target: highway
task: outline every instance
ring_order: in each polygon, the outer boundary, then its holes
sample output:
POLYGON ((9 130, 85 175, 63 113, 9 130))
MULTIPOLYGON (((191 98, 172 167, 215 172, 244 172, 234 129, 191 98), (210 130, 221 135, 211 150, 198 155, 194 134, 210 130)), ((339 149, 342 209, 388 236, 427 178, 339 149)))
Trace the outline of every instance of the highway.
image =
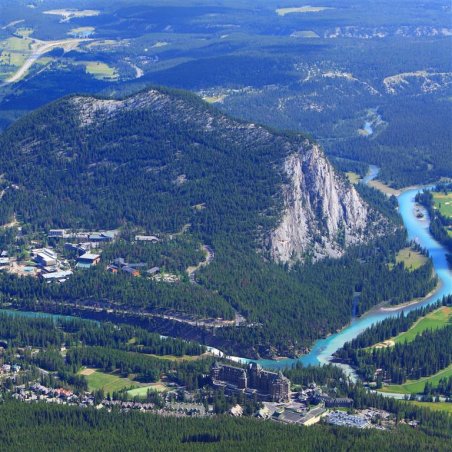
POLYGON ((67 51, 75 49, 81 42, 86 41, 90 41, 90 39, 67 39, 65 40, 53 41, 49 42, 39 41, 34 41, 34 44, 40 45, 33 52, 32 54, 17 71, 16 73, 6 80, 4 84, 10 84, 15 83, 24 77, 25 75, 32 66, 40 57, 54 49, 60 47, 67 51))

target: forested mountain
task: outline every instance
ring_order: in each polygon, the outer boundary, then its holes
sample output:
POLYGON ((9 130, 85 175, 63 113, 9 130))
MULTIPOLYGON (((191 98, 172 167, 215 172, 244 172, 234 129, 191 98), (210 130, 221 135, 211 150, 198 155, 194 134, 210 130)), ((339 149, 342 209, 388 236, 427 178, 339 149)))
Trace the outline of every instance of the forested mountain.
POLYGON ((337 175, 320 150, 302 136, 277 133, 256 125, 232 120, 190 94, 151 89, 121 100, 76 96, 64 99, 34 113, 8 130, 0 141, 1 169, 6 190, 2 204, 1 221, 8 222, 13 212, 23 221, 39 227, 93 227, 114 228, 129 222, 148 230, 175 232, 188 223, 208 241, 218 234, 242 234, 265 241, 280 222, 283 208, 286 222, 268 239, 276 257, 285 261, 311 253, 318 255, 341 255, 345 246, 366 241, 370 224, 375 225, 380 219, 359 196, 351 185, 337 175))
POLYGON ((432 289, 431 269, 426 266, 410 273, 401 266, 388 266, 407 239, 399 227, 394 203, 372 190, 357 191, 327 160, 319 147, 301 135, 276 132, 260 126, 231 119, 191 94, 163 89, 149 89, 129 97, 118 99, 72 96, 53 103, 21 119, 0 136, 0 170, 3 195, 0 205, 0 223, 9 222, 14 216, 22 225, 22 233, 47 230, 53 227, 76 228, 114 228, 124 226, 138 227, 150 233, 176 233, 182 230, 215 249, 215 260, 196 275, 199 285, 184 283, 168 286, 141 278, 131 280, 110 275, 99 269, 77 274, 62 286, 50 285, 31 278, 26 281, 13 275, 3 275, 0 279, 2 301, 36 309, 36 301, 56 303, 110 302, 125 309, 145 310, 170 309, 185 314, 232 319, 237 312, 247 320, 243 328, 222 328, 216 333, 232 352, 268 356, 278 353, 297 354, 314 340, 341 327, 350 319, 354 290, 362 292, 355 308, 359 314, 381 301, 401 302, 423 295, 432 289), (338 260, 320 259, 328 256, 341 257, 346 249, 349 253, 338 260))

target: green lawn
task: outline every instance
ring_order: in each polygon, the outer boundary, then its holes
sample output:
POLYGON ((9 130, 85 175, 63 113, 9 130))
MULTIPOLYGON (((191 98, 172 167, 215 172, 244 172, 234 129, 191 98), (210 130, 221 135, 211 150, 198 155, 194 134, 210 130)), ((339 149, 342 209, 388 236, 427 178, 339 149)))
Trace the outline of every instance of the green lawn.
POLYGON ((419 268, 427 262, 427 258, 425 256, 409 247, 407 247, 402 249, 397 253, 396 260, 397 263, 403 263, 405 268, 410 271, 413 271, 419 268))
POLYGON ((85 375, 88 385, 89 390, 92 391, 103 389, 105 393, 110 393, 134 386, 139 386, 139 384, 131 379, 122 377, 117 374, 113 373, 105 373, 97 370, 89 375, 85 375))
POLYGON ((438 208, 440 212, 444 217, 448 218, 452 218, 452 193, 448 193, 446 196, 444 193, 433 193, 434 204, 436 208, 438 208))
POLYGON ((360 177, 357 173, 353 172, 347 172, 346 175, 349 180, 352 184, 357 184, 360 180, 361 179, 360 177))
POLYGON ((128 396, 132 397, 137 397, 144 398, 147 396, 148 390, 150 390, 158 392, 163 392, 167 390, 168 389, 164 384, 160 383, 157 383, 137 388, 127 391, 128 396))
POLYGON ((105 80, 105 79, 116 80, 118 76, 116 69, 112 67, 105 63, 97 61, 93 61, 91 62, 83 62, 86 68, 86 72, 98 79, 105 80))
POLYGON ((452 308, 444 306, 428 314, 424 317, 415 322, 415 324, 407 331, 399 335, 393 339, 395 343, 410 342, 419 334, 426 330, 430 329, 435 330, 446 326, 450 322, 452 321, 452 308))
POLYGON ((413 401, 408 402, 419 407, 428 408, 435 411, 443 411, 452 414, 452 403, 444 402, 427 402, 413 401))
POLYGON ((163 360, 174 361, 195 361, 205 357, 204 355, 184 355, 180 356, 172 355, 164 355, 146 354, 149 356, 163 360))
POLYGON ((450 377, 452 376, 452 364, 446 368, 431 376, 422 378, 418 380, 409 380, 405 383, 401 385, 391 385, 385 386, 378 391, 391 393, 410 394, 417 394, 423 392, 425 385, 427 381, 431 383, 434 387, 438 385, 440 379, 450 377))

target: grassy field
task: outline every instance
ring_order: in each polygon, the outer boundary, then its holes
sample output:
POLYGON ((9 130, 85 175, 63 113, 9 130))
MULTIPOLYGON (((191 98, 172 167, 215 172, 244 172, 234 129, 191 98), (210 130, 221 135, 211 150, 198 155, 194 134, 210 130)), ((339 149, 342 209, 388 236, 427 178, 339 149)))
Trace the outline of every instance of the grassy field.
POLYGON ((18 68, 23 65, 32 52, 32 40, 28 38, 11 37, 3 41, 0 41, 0 76, 3 79, 7 78, 13 74, 16 70, 18 68), (7 67, 1 68, 3 64, 7 67))
POLYGON ((301 38, 319 38, 320 36, 315 32, 311 30, 300 30, 302 31, 297 31, 292 33, 291 35, 292 37, 301 38))
POLYGON ((417 335, 428 329, 434 330, 445 326, 452 321, 452 308, 450 307, 444 306, 435 311, 428 314, 424 317, 415 322, 413 326, 407 331, 398 335, 398 336, 393 339, 395 343, 409 342, 413 340, 415 337, 417 335))
POLYGON ((452 403, 442 402, 427 402, 413 401, 408 402, 415 405, 419 407, 426 408, 436 411, 441 411, 446 412, 450 414, 452 414, 452 403))
POLYGON ((16 35, 22 37, 27 38, 34 32, 33 28, 24 27, 22 28, 18 28, 15 32, 16 35))
POLYGON ((176 356, 174 355, 162 355, 148 354, 146 355, 151 356, 159 359, 173 361, 194 361, 202 358, 206 356, 200 355, 193 355, 195 356, 189 355, 176 356))
POLYGON ((85 369, 78 373, 84 375, 88 383, 88 387, 90 391, 102 389, 107 393, 117 391, 134 386, 139 386, 139 384, 131 379, 122 377, 114 373, 105 373, 97 370, 91 369, 85 369))
POLYGON ((444 193, 433 193, 433 197, 435 206, 445 218, 452 218, 452 193, 448 193, 446 196, 444 193))
POLYGON ((160 383, 157 383, 137 388, 127 391, 127 395, 131 397, 137 397, 144 398, 146 397, 149 390, 160 392, 164 392, 168 389, 164 384, 160 383))
POLYGON ((96 28, 92 27, 86 26, 88 27, 79 27, 71 29, 68 33, 69 35, 77 37, 80 36, 84 38, 88 37, 89 36, 94 33, 95 29, 96 28))
POLYGON ((371 180, 368 185, 380 191, 386 195, 389 196, 395 195, 393 196, 399 196, 401 193, 401 191, 393 188, 377 180, 371 180))
POLYGON ((347 172, 346 175, 349 180, 352 184, 356 184, 360 181, 360 177, 357 173, 351 172, 347 172))
POLYGON ((223 102, 226 97, 226 95, 221 95, 217 96, 206 96, 202 99, 209 103, 219 103, 223 102))
POLYGON ((391 385, 385 386, 378 391, 390 393, 411 394, 417 394, 423 392, 425 385, 427 381, 431 383, 434 387, 438 385, 440 379, 445 378, 452 376, 452 365, 446 368, 431 376, 422 378, 418 380, 409 380, 405 383, 401 385, 391 385))
POLYGON ((118 78, 118 73, 117 75, 116 69, 111 67, 105 63, 101 62, 83 62, 86 68, 86 72, 90 74, 94 77, 98 79, 104 80, 108 79, 109 80, 114 80, 118 78))
POLYGON ((403 263, 405 268, 410 271, 413 271, 419 268, 427 262, 427 258, 425 256, 409 247, 407 247, 402 249, 397 253, 396 260, 397 263, 403 263))
POLYGON ((307 6, 303 6, 301 7, 294 7, 282 8, 276 9, 276 13, 280 16, 284 16, 288 14, 295 13, 305 13, 320 12, 326 10, 333 9, 329 7, 317 7, 307 6))

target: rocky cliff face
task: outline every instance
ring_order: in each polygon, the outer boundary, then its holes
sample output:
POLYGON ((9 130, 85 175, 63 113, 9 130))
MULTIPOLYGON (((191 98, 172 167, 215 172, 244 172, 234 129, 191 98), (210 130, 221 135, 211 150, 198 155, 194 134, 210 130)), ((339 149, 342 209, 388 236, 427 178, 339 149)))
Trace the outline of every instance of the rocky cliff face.
POLYGON ((284 207, 282 219, 277 228, 271 232, 270 241, 271 254, 274 260, 285 263, 305 259, 309 254, 315 261, 324 257, 340 258, 347 246, 365 242, 369 237, 369 207, 360 197, 354 187, 338 176, 318 146, 306 143, 306 147, 289 155, 284 161, 283 169, 288 181, 283 187, 284 207))

